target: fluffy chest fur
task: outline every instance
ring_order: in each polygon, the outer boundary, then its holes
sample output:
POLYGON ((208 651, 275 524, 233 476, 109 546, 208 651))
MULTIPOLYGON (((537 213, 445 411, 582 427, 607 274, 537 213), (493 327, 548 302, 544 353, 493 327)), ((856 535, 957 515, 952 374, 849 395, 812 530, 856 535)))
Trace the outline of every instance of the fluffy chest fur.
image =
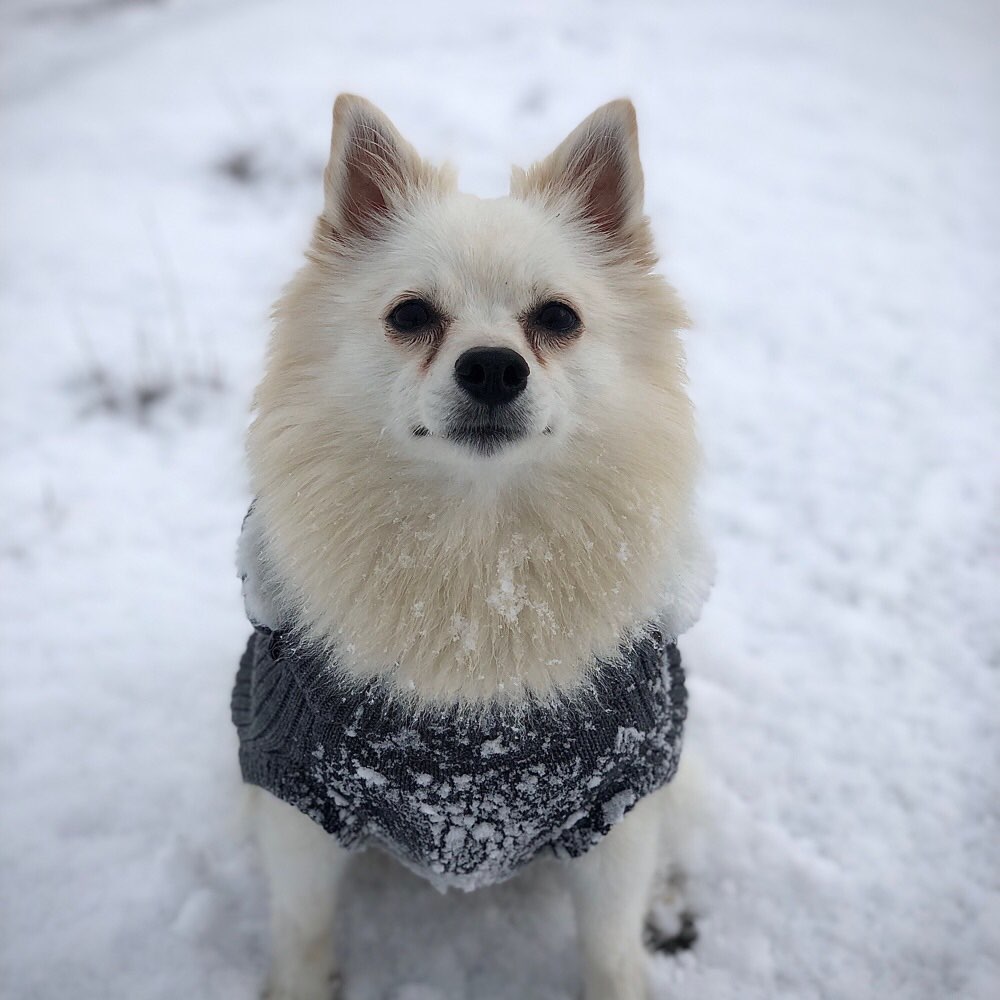
POLYGON ((646 436, 616 450, 587 439, 569 468, 499 492, 455 487, 452 495, 408 472, 385 439, 371 441, 368 448, 345 446, 342 439, 324 441, 320 427, 301 422, 284 427, 280 446, 270 449, 269 474, 255 509, 261 546, 281 601, 309 638, 335 654, 346 670, 362 678, 391 678, 399 691, 433 701, 507 700, 573 689, 594 659, 614 660, 620 645, 636 637, 651 619, 659 620, 670 635, 680 634, 696 615, 708 584, 708 565, 691 521, 675 514, 689 483, 662 470, 663 455, 645 449, 646 436))

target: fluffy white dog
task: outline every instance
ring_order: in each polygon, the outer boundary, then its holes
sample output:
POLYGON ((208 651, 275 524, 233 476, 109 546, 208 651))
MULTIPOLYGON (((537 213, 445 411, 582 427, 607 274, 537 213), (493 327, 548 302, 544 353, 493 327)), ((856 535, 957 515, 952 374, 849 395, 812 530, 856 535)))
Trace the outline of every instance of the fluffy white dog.
POLYGON ((267 996, 287 1000, 331 1000, 338 973, 331 928, 337 887, 348 849, 375 843, 438 884, 472 888, 508 877, 540 853, 565 857, 578 916, 587 1000, 637 1000, 644 996, 642 929, 658 859, 662 792, 677 769, 686 696, 675 638, 697 618, 710 575, 692 516, 697 450, 679 337, 686 316, 672 288, 652 270, 656 258, 646 216, 634 109, 622 99, 594 111, 547 159, 513 174, 510 197, 486 201, 457 191, 452 171, 424 162, 382 113, 360 97, 337 99, 323 207, 303 266, 282 297, 248 444, 255 499, 240 548, 248 612, 255 625, 232 699, 245 779, 260 787, 259 828, 272 897, 275 948, 267 996))

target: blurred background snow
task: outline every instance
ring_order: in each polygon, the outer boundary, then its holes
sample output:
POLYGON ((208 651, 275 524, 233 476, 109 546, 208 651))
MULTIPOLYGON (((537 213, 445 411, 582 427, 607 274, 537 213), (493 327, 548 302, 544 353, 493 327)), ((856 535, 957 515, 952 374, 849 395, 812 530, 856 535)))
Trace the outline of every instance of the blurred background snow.
MULTIPOLYGON (((992 998, 1000 987, 1000 814, 997 387, 1000 383, 1000 10, 995 2, 639 2, 439 4, 178 0, 5 0, 0 11, 0 536, 0 994, 14 998, 254 998, 265 964, 264 902, 246 833, 227 701, 246 626, 232 566, 235 538, 248 498, 240 444, 267 334, 269 305, 296 265, 318 206, 333 96, 346 88, 376 100, 426 155, 454 160, 469 191, 503 194, 510 163, 537 159, 598 103, 628 93, 637 103, 649 205, 669 274, 693 311, 689 367, 707 455, 704 502, 719 558, 719 582, 702 623, 682 642, 691 674, 690 753, 700 759, 709 820, 681 860, 701 936, 693 950, 650 963, 656 998, 992 998)), ((577 990, 571 912, 553 869, 470 897, 440 896, 375 854, 357 861, 342 919, 351 1000, 569 1000, 577 990)))

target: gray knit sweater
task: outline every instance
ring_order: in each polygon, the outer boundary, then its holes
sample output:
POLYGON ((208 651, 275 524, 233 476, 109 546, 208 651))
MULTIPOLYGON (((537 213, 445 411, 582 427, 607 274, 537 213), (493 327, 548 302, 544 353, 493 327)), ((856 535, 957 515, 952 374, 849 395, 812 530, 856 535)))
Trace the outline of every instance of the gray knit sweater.
POLYGON ((434 884, 469 889, 504 880, 537 855, 579 856, 599 841, 641 798, 672 779, 678 764, 687 699, 678 648, 653 627, 615 662, 595 663, 587 690, 569 699, 512 708, 495 707, 472 714, 449 710, 414 710, 376 683, 364 684, 346 675, 330 657, 295 644, 290 629, 273 630, 258 621, 241 660, 232 697, 232 714, 240 739, 239 755, 244 780, 266 789, 311 817, 348 849, 377 843, 434 884))

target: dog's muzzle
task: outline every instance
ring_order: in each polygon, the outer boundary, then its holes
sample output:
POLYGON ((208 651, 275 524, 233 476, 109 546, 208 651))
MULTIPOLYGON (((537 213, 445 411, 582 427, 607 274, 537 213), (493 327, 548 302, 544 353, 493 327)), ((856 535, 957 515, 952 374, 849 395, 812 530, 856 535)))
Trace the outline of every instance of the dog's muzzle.
POLYGON ((525 437, 530 432, 530 420, 522 402, 516 402, 527 386, 530 369, 524 358, 512 349, 500 347, 480 347, 467 350, 455 361, 454 378, 462 393, 461 401, 450 412, 444 435, 448 440, 464 446, 481 455, 493 454, 504 446, 525 437))

